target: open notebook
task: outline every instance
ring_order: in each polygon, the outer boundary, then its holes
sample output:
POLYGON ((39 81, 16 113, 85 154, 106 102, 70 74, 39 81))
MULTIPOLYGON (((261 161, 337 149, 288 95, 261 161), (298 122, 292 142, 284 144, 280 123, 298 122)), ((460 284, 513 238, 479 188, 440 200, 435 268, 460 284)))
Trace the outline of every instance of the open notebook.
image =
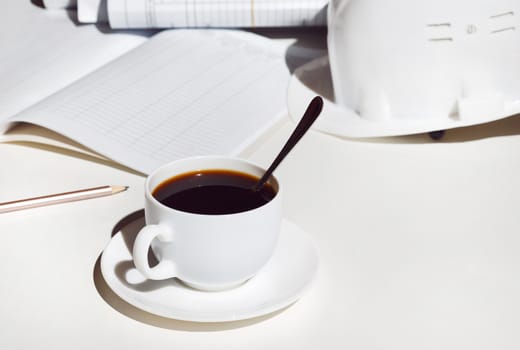
POLYGON ((33 134, 42 142, 41 133, 25 132, 28 125, 37 125, 67 137, 116 162, 145 174, 164 163, 183 157, 204 154, 237 155, 286 114, 286 90, 289 74, 284 58, 285 46, 248 32, 219 30, 170 30, 153 34, 104 33, 94 26, 76 26, 64 13, 40 11, 37 16, 31 16, 36 31, 21 26, 15 30, 23 31, 2 41, 0 72, 0 121, 5 132, 2 140, 17 140, 24 135, 33 134))

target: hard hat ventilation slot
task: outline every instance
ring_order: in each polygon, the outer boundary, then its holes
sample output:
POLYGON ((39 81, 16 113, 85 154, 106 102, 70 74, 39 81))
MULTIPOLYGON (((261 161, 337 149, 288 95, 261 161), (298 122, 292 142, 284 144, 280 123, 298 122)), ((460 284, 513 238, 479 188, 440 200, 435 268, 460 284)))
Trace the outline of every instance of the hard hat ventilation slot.
POLYGON ((444 34, 451 29, 451 23, 447 22, 441 22, 439 23, 432 23, 426 24, 427 29, 433 33, 429 34, 433 36, 429 38, 428 37, 428 41, 435 42, 440 42, 444 41, 444 42, 448 41, 449 42, 453 41, 453 38, 451 36, 444 34), (443 36, 436 36, 439 34, 443 36))

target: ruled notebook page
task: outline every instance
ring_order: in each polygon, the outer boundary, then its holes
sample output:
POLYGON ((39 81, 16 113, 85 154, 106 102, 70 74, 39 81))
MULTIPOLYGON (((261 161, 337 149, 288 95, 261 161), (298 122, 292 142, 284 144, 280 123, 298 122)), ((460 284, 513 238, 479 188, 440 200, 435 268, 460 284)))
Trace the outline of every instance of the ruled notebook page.
POLYGON ((76 26, 65 11, 47 11, 34 6, 27 6, 20 1, 14 5, 19 16, 9 15, 9 11, 0 11, 0 19, 9 30, 0 32, 1 49, 0 54, 0 132, 4 127, 3 122, 17 113, 52 94, 146 41, 146 37, 142 35, 123 33, 104 34, 96 26, 76 26))
MULTIPOLYGON (((161 28, 218 27, 276 27, 299 26, 326 26, 326 8, 329 0, 189 0, 107 0, 107 9, 110 26, 114 28, 161 28)), ((92 0, 79 0, 83 1, 94 1, 92 0)))
POLYGON ((280 118, 286 112, 286 87, 289 75, 284 58, 285 48, 265 38, 247 32, 210 30, 173 30, 160 33, 144 44, 50 97, 15 116, 13 120, 31 122, 58 132, 115 161, 146 174, 162 164, 183 157, 206 154, 237 154, 280 118))

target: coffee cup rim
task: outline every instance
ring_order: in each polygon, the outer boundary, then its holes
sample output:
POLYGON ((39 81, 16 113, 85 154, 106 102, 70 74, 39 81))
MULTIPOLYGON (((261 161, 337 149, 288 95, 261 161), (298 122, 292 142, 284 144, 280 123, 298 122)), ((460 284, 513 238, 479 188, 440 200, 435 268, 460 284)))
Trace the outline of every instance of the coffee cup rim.
POLYGON ((194 215, 202 217, 216 217, 233 216, 256 211, 271 205, 279 199, 282 188, 280 182, 274 173, 271 175, 268 181, 275 188, 275 196, 270 200, 261 206, 248 210, 234 213, 222 214, 207 214, 193 213, 172 208, 165 205, 155 198, 152 193, 159 184, 172 177, 188 172, 198 170, 209 170, 214 169, 235 170, 247 173, 256 177, 260 177, 265 171, 263 167, 256 163, 246 159, 233 156, 204 155, 200 156, 196 156, 183 158, 169 162, 157 168, 148 175, 145 181, 145 197, 153 203, 163 209, 177 213, 190 216, 194 215), (151 184, 153 177, 176 164, 187 162, 203 161, 204 160, 223 160, 242 163, 257 169, 260 174, 253 174, 247 170, 228 168, 224 166, 218 167, 207 167, 203 166, 199 168, 194 168, 190 170, 186 170, 177 174, 169 174, 171 175, 161 177, 153 187, 153 189, 151 184))

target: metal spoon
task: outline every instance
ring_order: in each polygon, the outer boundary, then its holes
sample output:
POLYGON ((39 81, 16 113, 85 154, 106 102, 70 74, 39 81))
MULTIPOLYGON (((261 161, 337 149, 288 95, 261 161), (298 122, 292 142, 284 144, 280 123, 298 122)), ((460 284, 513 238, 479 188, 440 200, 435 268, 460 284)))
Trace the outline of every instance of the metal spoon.
POLYGON ((304 114, 291 135, 273 162, 257 183, 253 186, 253 191, 259 191, 263 186, 273 172, 285 157, 299 141, 307 131, 322 111, 323 101, 320 96, 315 96, 308 106, 304 114))

